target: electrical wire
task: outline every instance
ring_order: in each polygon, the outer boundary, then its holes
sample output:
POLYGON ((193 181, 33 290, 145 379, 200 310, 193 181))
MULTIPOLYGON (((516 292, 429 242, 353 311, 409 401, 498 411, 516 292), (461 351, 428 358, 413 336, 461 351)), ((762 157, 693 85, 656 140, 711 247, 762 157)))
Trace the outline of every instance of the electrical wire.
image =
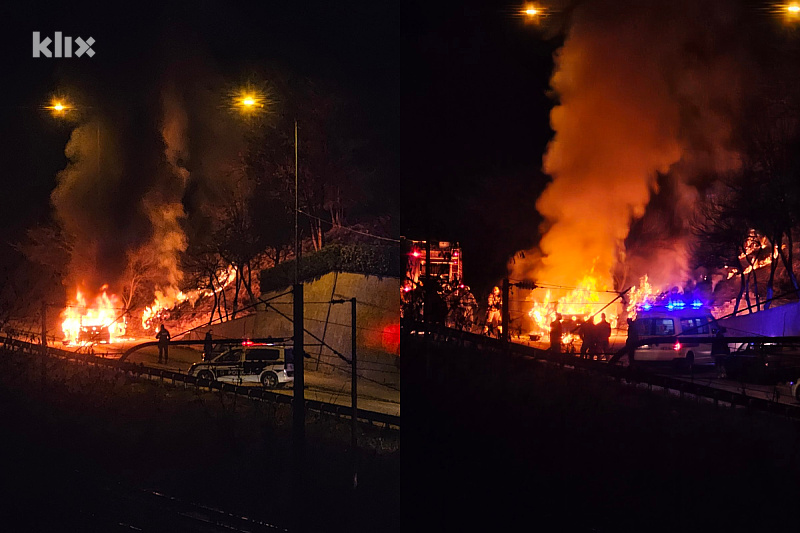
MULTIPOLYGON (((391 242, 396 243, 400 243, 400 240, 391 238, 384 237, 363 232, 346 227, 340 225, 340 228, 346 231, 377 239, 391 242)), ((298 209, 297 212, 315 220, 326 223, 332 227, 335 225, 331 222, 315 216, 298 209)))

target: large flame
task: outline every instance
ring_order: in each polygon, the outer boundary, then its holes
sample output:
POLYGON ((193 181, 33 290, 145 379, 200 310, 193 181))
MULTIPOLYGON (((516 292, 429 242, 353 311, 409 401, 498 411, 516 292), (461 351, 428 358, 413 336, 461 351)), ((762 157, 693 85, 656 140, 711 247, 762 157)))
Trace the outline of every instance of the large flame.
POLYGON ((628 304, 626 309, 629 318, 636 318, 637 309, 648 304, 653 305, 662 291, 654 289, 649 280, 647 274, 640 279, 638 286, 633 286, 628 293, 628 304))
MULTIPOLYGON (((568 320, 584 321, 591 317, 597 320, 594 315, 598 314, 604 306, 610 302, 612 298, 606 298, 609 294, 608 288, 592 270, 583 276, 577 287, 560 297, 554 295, 565 290, 547 289, 542 299, 538 300, 535 292, 528 298, 532 302, 532 306, 527 315, 533 320, 535 334, 544 335, 548 333, 557 313, 561 314, 563 319, 568 320)), ((616 327, 618 312, 613 305, 604 311, 613 327, 616 327)), ((565 335, 570 334, 566 330, 565 335)))
MULTIPOLYGON (((544 336, 549 335, 550 327, 558 312, 562 316, 562 321, 580 323, 591 319, 593 323, 599 322, 601 312, 605 314, 612 328, 617 328, 623 309, 622 302, 614 302, 613 292, 591 271, 584 275, 577 287, 561 297, 554 296, 558 289, 548 289, 540 300, 534 292, 528 299, 533 304, 528 313, 534 324, 533 334, 544 336)), ((628 293, 628 304, 625 308, 628 317, 635 318, 637 307, 647 303, 654 304, 661 292, 653 287, 645 274, 639 281, 638 286, 633 286, 628 293)), ((574 332, 565 329, 563 331, 562 342, 567 343, 571 342, 574 332)))
POLYGON ((145 307, 142 317, 142 325, 145 330, 149 330, 154 328, 168 316, 169 311, 173 309, 178 305, 188 300, 193 304, 198 298, 212 296, 228 287, 236 278, 237 270, 233 265, 229 265, 226 269, 219 271, 216 276, 219 285, 212 289, 196 289, 190 290, 186 293, 174 287, 170 287, 164 290, 156 290, 154 300, 151 305, 145 307))
POLYGON ((82 339, 81 333, 82 327, 86 331, 94 327, 108 330, 108 339, 112 342, 125 334, 126 330, 126 322, 123 308, 118 297, 114 294, 108 295, 107 286, 102 286, 100 294, 90 301, 86 297, 81 290, 77 288, 75 299, 69 303, 62 313, 62 328, 65 343, 90 342, 85 334, 82 339))

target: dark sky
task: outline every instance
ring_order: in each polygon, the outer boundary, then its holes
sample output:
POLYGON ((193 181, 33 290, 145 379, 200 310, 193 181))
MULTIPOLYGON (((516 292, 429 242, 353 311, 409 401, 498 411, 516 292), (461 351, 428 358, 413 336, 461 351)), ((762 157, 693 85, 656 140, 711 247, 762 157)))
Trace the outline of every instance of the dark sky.
POLYGON ((549 138, 548 115, 551 103, 546 94, 556 39, 545 39, 542 32, 514 17, 520 3, 472 2, 433 6, 425 2, 267 2, 230 4, 217 1, 158 4, 128 3, 121 9, 72 1, 60 7, 17 3, 0 8, 0 26, 3 30, 4 70, 0 116, 2 143, 0 166, 3 170, 6 209, 0 210, 0 225, 4 241, 17 239, 21 230, 47 216, 56 173, 67 165, 63 150, 71 128, 56 122, 39 108, 52 92, 80 85, 83 99, 104 106, 129 105, 132 113, 145 112, 129 102, 151 101, 140 94, 153 89, 152 79, 168 56, 197 56, 221 75, 235 80, 265 65, 335 86, 354 113, 354 121, 370 147, 359 163, 374 170, 375 188, 384 203, 377 208, 393 213, 398 233, 420 240, 429 234, 435 239, 460 241, 466 250, 466 274, 485 284, 503 274, 506 256, 535 242, 537 222, 533 203, 544 182, 540 173, 541 155, 549 138), (94 58, 31 58, 32 31, 49 36, 55 32, 96 39, 94 58))

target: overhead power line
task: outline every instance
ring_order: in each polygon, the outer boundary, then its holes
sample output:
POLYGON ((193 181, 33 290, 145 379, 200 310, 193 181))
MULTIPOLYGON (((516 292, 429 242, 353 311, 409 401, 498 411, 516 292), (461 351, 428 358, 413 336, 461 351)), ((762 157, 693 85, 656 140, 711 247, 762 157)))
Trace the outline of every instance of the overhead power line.
MULTIPOLYGON (((396 239, 379 236, 356 230, 348 227, 340 226, 341 229, 364 236, 395 243, 400 243, 400 240, 396 239)), ((332 227, 335 225, 331 222, 323 219, 310 214, 298 209, 298 213, 321 222, 324 222, 332 227)))

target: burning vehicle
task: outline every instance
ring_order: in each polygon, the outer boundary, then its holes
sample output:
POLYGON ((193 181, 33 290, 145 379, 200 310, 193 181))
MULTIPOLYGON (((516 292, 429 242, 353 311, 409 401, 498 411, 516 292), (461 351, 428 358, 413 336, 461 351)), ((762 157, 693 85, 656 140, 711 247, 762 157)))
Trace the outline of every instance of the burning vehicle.
POLYGON ((88 300, 82 291, 78 288, 75 298, 69 303, 62 313, 62 331, 64 335, 64 344, 99 343, 110 343, 126 334, 127 326, 127 317, 115 294, 108 294, 106 285, 101 288, 101 293, 93 300, 88 300))
POLYGON ((78 342, 99 343, 110 343, 111 341, 110 325, 81 325, 78 337, 78 342))

